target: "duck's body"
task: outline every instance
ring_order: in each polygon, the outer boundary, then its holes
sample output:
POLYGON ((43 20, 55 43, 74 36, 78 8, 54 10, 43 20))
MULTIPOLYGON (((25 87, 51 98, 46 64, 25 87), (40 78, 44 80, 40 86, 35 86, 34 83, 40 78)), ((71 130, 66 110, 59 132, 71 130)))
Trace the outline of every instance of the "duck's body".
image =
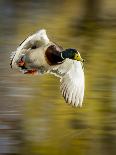
POLYGON ((67 103, 70 103, 75 106, 81 106, 82 104, 84 93, 84 73, 82 67, 81 62, 75 60, 82 60, 79 53, 77 57, 77 52, 73 49, 69 49, 63 50, 63 48, 54 43, 49 40, 46 34, 46 30, 41 30, 24 40, 17 49, 17 51, 12 54, 11 59, 11 67, 19 67, 21 71, 26 74, 40 74, 49 73, 54 74, 59 77, 61 78, 61 91, 67 103))

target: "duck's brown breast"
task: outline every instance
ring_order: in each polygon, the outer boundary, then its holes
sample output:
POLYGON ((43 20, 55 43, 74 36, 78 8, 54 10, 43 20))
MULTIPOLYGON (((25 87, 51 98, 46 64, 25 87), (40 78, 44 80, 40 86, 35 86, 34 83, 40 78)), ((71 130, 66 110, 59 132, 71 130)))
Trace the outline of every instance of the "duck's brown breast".
POLYGON ((63 59, 64 60, 61 56, 61 52, 63 51, 63 48, 57 45, 51 45, 46 49, 45 54, 46 58, 49 65, 57 65, 63 63, 63 59))

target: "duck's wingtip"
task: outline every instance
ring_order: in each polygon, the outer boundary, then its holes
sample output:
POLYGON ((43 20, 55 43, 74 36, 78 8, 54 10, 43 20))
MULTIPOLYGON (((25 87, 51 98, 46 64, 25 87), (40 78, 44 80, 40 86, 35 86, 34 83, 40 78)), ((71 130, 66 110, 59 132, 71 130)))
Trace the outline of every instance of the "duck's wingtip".
POLYGON ((48 44, 49 43, 49 39, 46 33, 46 30, 45 29, 41 29, 35 34, 38 39, 44 42, 44 44, 48 44))
POLYGON ((39 34, 45 34, 46 33, 46 29, 43 28, 39 30, 36 32, 39 34))

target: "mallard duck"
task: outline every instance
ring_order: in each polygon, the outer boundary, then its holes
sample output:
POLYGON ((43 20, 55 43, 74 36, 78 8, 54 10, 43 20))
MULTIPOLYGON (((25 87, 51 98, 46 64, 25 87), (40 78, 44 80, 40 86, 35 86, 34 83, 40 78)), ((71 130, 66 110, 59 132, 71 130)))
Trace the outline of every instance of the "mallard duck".
POLYGON ((11 68, 19 68, 22 73, 27 74, 43 74, 48 73, 53 74, 60 78, 60 84, 61 82, 60 89, 62 94, 66 102, 67 103, 71 104, 73 106, 82 106, 83 99, 84 95, 84 80, 83 61, 84 61, 81 57, 79 52, 75 49, 72 48, 64 49, 62 47, 51 41, 49 39, 46 33, 46 30, 42 29, 25 39, 19 46, 16 51, 11 54, 11 68))

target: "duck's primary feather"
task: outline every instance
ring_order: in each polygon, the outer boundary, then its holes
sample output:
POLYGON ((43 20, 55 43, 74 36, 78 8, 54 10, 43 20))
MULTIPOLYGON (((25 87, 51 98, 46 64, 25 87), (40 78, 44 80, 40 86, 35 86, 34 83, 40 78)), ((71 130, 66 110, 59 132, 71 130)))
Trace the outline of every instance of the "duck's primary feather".
POLYGON ((60 77, 61 78, 60 80, 61 84, 60 89, 64 98, 66 102, 73 105, 74 106, 82 106, 83 99, 84 95, 84 74, 81 63, 74 60, 67 59, 66 61, 57 67, 52 70, 51 69, 51 74, 53 74, 60 77))
POLYGON ((22 42, 15 52, 14 51, 11 57, 11 66, 13 67, 17 67, 17 66, 25 73, 35 73, 35 72, 40 74, 46 73, 50 73, 60 77, 60 80, 61 84, 60 89, 64 98, 66 102, 73 105, 74 106, 82 106, 83 99, 84 95, 84 72, 82 67, 81 62, 75 60, 67 59, 64 60, 59 54, 63 49, 61 47, 54 43, 49 40, 46 34, 46 30, 41 30, 36 33, 30 36, 22 42))

